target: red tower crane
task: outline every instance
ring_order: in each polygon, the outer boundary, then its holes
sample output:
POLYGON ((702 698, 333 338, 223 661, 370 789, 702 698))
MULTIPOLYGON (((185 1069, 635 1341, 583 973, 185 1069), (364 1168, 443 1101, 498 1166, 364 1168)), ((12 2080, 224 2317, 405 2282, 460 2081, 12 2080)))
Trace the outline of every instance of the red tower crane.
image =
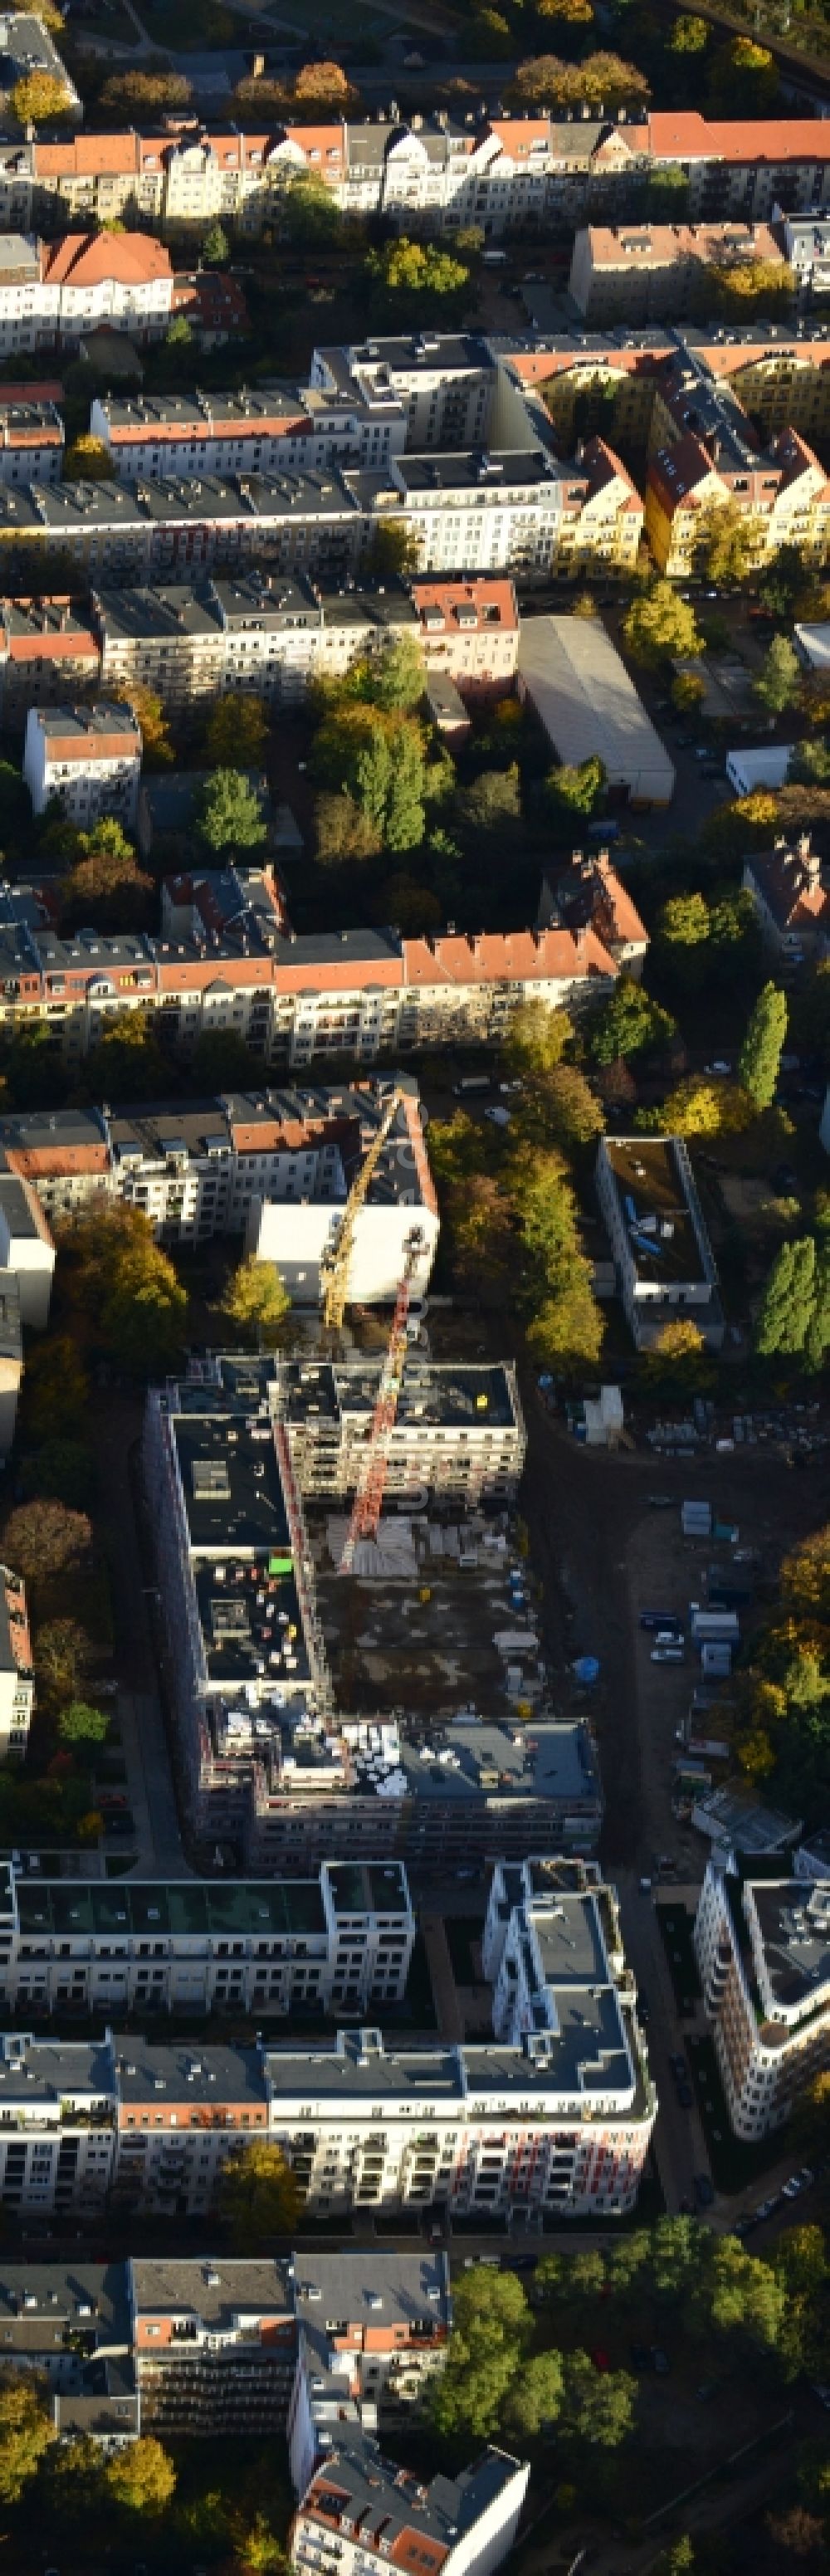
POLYGON ((390 1442, 395 1420, 407 1348, 407 1327, 413 1277, 424 1240, 422 1229, 413 1228, 406 1240, 404 1269, 399 1286, 389 1341, 383 1363, 377 1399, 360 1468, 351 1516, 338 1570, 341 1575, 352 1572, 357 1541, 376 1536, 384 1497, 390 1442))

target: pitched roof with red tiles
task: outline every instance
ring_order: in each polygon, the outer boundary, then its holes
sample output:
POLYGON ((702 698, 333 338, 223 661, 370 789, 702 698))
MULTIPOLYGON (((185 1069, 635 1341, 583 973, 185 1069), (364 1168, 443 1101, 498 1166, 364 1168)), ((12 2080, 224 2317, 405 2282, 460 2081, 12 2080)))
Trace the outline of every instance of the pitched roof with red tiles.
POLYGON ((823 885, 817 862, 806 839, 804 845, 792 850, 781 844, 770 851, 754 854, 746 863, 746 873, 754 879, 762 899, 778 930, 782 932, 830 933, 830 888, 823 885))
POLYGON ((142 286, 172 280, 172 267, 167 249, 151 235, 135 232, 121 235, 105 233, 96 236, 80 233, 68 233, 55 243, 42 246, 43 276, 46 283, 87 288, 111 279, 125 286, 142 286))
POLYGON ((139 167, 139 138, 132 130, 106 134, 79 132, 70 139, 62 142, 46 142, 37 137, 33 146, 35 178, 74 178, 114 175, 133 175, 139 167))
POLYGON ((413 602, 420 618, 426 610, 432 612, 432 627, 435 632, 434 611, 441 611, 445 631, 454 631, 454 613, 458 608, 475 610, 477 624, 491 631, 515 631, 518 627, 518 608, 514 586, 509 578, 475 574, 464 580, 448 578, 415 578, 410 585, 413 602))
POLYGON ((652 112, 642 129, 625 129, 633 146, 662 161, 676 160, 682 163, 711 160, 744 164, 819 163, 830 159, 830 124, 819 119, 751 119, 708 122, 698 111, 672 112, 652 112))
POLYGON ((616 963, 590 927, 582 933, 559 929, 493 934, 435 934, 434 938, 404 940, 404 982, 409 986, 455 988, 508 980, 512 983, 553 981, 564 983, 578 982, 592 976, 617 977, 616 963))

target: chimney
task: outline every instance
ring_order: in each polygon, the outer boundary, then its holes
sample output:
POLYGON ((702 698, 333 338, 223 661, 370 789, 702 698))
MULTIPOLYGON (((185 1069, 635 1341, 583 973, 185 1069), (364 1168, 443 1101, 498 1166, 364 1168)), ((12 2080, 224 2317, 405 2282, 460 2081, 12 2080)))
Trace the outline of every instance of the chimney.
POLYGON ((255 52, 252 57, 251 70, 251 76, 255 79, 259 79, 263 76, 265 69, 265 56, 263 52, 255 52))

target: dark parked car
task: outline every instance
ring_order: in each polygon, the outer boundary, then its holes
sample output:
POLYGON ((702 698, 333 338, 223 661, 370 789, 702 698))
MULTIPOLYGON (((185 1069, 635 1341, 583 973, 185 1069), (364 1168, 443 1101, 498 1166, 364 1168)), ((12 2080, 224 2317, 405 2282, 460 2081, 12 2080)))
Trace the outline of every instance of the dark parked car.
POLYGON ((715 2195, 714 2188, 710 2179, 707 2174, 697 2174, 694 2178, 695 2197, 698 2208, 707 2208, 712 2205, 715 2195))
POLYGON ((693 2107, 693 2092, 687 2081, 677 2083, 677 2098, 680 2106, 688 2110, 693 2107))

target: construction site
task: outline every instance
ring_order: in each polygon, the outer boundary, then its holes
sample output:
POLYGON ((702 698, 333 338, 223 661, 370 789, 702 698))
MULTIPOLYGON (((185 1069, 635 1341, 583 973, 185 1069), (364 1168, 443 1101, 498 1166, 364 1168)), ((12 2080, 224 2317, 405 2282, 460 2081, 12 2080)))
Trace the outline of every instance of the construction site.
POLYGON ((513 1364, 431 1361, 422 1302, 413 1303, 421 1230, 411 1225, 385 1348, 374 1358, 346 1349, 352 1250, 358 1218, 400 1101, 393 1085, 321 1268, 319 1326, 301 1355, 208 1354, 148 1401, 144 1476, 152 1511, 189 1822, 200 1839, 216 1838, 250 1870, 304 1871, 313 1853, 394 1855, 433 1871, 470 1858, 525 1853, 544 1846, 593 1851, 602 1818, 595 1748, 584 1716, 560 1719, 551 1704, 533 1596, 516 1540, 515 1503, 525 1455, 524 1427, 513 1364))

